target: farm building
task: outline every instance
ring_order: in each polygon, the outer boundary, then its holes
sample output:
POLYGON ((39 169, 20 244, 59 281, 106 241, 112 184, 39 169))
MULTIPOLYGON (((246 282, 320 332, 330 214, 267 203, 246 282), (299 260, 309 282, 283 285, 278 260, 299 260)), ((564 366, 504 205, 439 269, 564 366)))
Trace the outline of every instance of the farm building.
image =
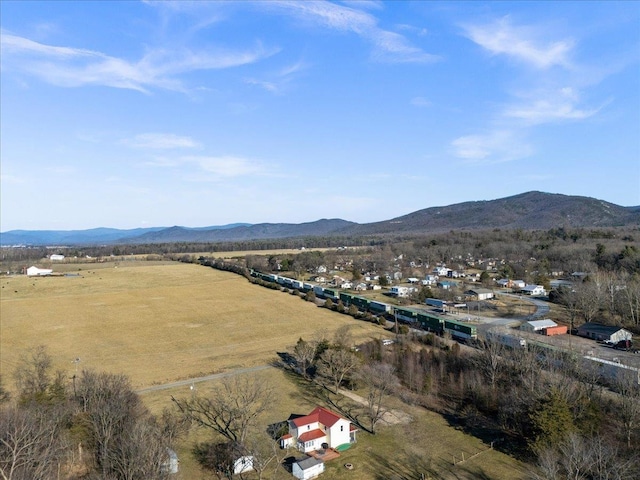
POLYGON ((475 288, 463 292, 467 295, 475 297, 478 301, 492 299, 494 295, 493 291, 485 288, 475 288))
POLYGON ((544 335, 548 336, 561 335, 567 334, 568 330, 567 326, 558 325, 558 326, 553 327, 549 327, 544 330, 544 335))
POLYGON ((521 289, 521 292, 526 295, 537 296, 544 295, 547 293, 542 285, 527 285, 521 289))
POLYGON ((599 341, 611 343, 617 343, 621 341, 632 339, 632 333, 620 327, 603 325, 601 324, 589 322, 578 327, 578 335, 584 337, 599 341))
POLYGON ((549 319, 544 319, 542 320, 536 320, 524 322, 520 327, 521 330, 526 331, 533 333, 537 333, 544 334, 544 331, 549 328, 553 328, 558 326, 557 323, 549 319))
POLYGON ((289 419, 289 433, 280 439, 281 448, 296 446, 301 452, 305 453, 321 449, 325 443, 329 448, 335 448, 345 444, 355 443, 357 428, 348 420, 323 407, 316 407, 310 414, 295 418, 289 419))
POLYGON ((63 256, 65 255, 57 254, 53 254, 49 257, 51 261, 63 261, 65 257, 63 256))
POLYGON ((35 266, 30 266, 26 271, 27 276, 47 276, 52 274, 54 270, 50 269, 41 269, 35 266))
POLYGON ((300 480, 309 480, 317 477, 324 472, 324 464, 323 460, 308 456, 307 457, 300 459, 293 463, 292 468, 292 473, 294 477, 300 480))

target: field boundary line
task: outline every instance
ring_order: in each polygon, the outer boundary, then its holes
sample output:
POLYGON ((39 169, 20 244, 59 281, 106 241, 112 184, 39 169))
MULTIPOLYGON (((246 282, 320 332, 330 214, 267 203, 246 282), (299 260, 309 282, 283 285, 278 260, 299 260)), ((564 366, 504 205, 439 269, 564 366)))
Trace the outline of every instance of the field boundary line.
POLYGON ((275 367, 269 365, 262 365, 253 367, 241 368, 219 373, 198 377, 191 378, 138 389, 134 392, 138 394, 142 394, 169 389, 184 386, 194 385, 195 384, 219 379, 236 375, 255 372, 275 367))

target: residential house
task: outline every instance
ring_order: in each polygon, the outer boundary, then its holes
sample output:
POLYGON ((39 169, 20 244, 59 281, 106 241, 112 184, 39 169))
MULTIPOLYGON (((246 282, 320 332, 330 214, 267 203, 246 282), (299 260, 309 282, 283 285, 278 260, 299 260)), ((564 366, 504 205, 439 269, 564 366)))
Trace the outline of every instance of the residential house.
POLYGON ((389 294, 392 295, 399 297, 407 297, 412 293, 418 290, 414 287, 400 286, 392 286, 390 289, 389 294))
POLYGON ((434 267, 433 272, 435 275, 440 276, 447 276, 447 273, 449 269, 443 266, 436 266, 438 267, 434 267))
POLYGON ((434 285, 436 284, 438 280, 438 276, 436 275, 426 275, 424 280, 422 280, 422 284, 425 285, 434 285))
POLYGON ((578 335, 584 337, 599 341, 610 343, 616 343, 627 340, 632 340, 632 333, 624 328, 615 326, 610 326, 591 322, 578 326, 578 335))
POLYGON ((280 438, 280 443, 282 448, 294 446, 304 453, 326 448, 335 448, 345 444, 355 443, 357 429, 350 421, 323 407, 317 407, 307 415, 289 419, 289 433, 280 438))
POLYGON ((542 285, 526 285, 525 287, 521 289, 521 293, 526 294, 524 295, 538 296, 545 295, 546 291, 542 285))
POLYGON ((509 286, 514 289, 521 289, 525 287, 526 286, 526 282, 523 280, 512 280, 509 286))

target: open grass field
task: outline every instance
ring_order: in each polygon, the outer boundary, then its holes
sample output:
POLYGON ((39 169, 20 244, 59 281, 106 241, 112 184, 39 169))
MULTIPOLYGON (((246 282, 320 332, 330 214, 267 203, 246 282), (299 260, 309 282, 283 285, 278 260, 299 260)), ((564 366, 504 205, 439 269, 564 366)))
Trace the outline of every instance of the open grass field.
MULTIPOLYGON (((390 399, 390 407, 406 412, 413 419, 410 423, 385 426, 380 426, 375 436, 362 430, 358 432, 358 442, 342 454, 340 458, 327 462, 325 472, 321 478, 332 480, 397 480, 420 479, 423 473, 425 479, 487 480, 492 479, 518 480, 526 478, 525 466, 511 457, 496 450, 492 450, 480 440, 450 426, 442 416, 418 407, 414 407, 390 399), (453 456, 458 463, 464 454, 467 461, 453 465, 453 456), (345 463, 351 463, 354 469, 348 470, 344 467, 345 463)), ((321 390, 309 386, 307 382, 300 378, 280 369, 272 368, 255 374, 275 387, 277 392, 273 407, 260 420, 261 427, 284 420, 292 413, 306 414, 319 404, 328 406, 321 390)), ((191 447, 195 442, 210 439, 207 432, 195 430, 178 444, 177 452, 181 460, 180 480, 202 480, 213 477, 201 471, 191 454, 191 447)), ((145 402, 153 411, 158 412, 169 403, 170 396, 182 397, 190 395, 189 386, 142 395, 145 402)), ((216 381, 197 385, 198 393, 205 394, 216 387, 216 381)), ((356 405, 347 399, 339 399, 332 394, 332 400, 348 408, 356 405)), ((282 469, 278 478, 282 479, 293 478, 282 469)), ((280 452, 280 456, 297 455, 294 450, 280 452)))
MULTIPOLYGON (((57 367, 73 374, 75 369, 74 358, 81 358, 78 367, 127 374, 136 389, 233 369, 269 364, 282 351, 293 345, 299 337, 310 339, 322 330, 330 337, 340 327, 348 323, 355 341, 389 336, 379 327, 322 309, 291 295, 252 285, 237 275, 195 265, 178 263, 129 261, 116 263, 59 266, 56 270, 79 275, 42 278, 2 277, 0 281, 0 370, 5 385, 12 390, 12 373, 22 353, 39 344, 46 345, 57 367)), ((361 431, 356 445, 328 464, 323 479, 373 480, 419 479, 422 473, 425 479, 521 479, 525 477, 523 464, 449 425, 443 417, 423 409, 403 404, 396 400, 392 406, 409 414, 413 420, 409 423, 381 427, 375 436, 361 431), (454 466, 451 458, 461 459, 463 451, 467 457, 478 454, 472 459, 454 466), (353 463, 353 470, 344 469, 344 463, 353 463)), ((269 368, 249 375, 257 375, 271 383, 277 392, 277 400, 260 421, 263 426, 286 419, 292 413, 308 413, 317 404, 323 404, 323 398, 303 380, 277 368, 269 368)), ((196 480, 212 477, 200 470, 190 452, 193 442, 210 438, 206 432, 194 431, 177 445, 182 467, 177 479, 196 480)), ((142 394, 145 403, 155 414, 171 404, 171 395, 178 397, 191 394, 189 385, 142 394)), ((216 387, 215 380, 196 384, 197 393, 204 393, 216 387)), ((283 472, 277 478, 294 478, 283 472)))
POLYGON ((318 331, 326 331, 329 336, 342 325, 351 323, 353 336, 360 339, 384 336, 385 332, 376 326, 331 313, 293 296, 252 285, 237 275, 191 264, 132 262, 109 264, 73 265, 72 271, 80 276, 42 277, 2 277, 0 293, 0 371, 8 388, 12 388, 11 375, 21 354, 40 343, 46 345, 57 367, 74 374, 74 358, 80 358, 79 367, 128 374, 135 388, 232 369, 269 363, 277 353, 294 344, 300 336, 310 338, 318 331))

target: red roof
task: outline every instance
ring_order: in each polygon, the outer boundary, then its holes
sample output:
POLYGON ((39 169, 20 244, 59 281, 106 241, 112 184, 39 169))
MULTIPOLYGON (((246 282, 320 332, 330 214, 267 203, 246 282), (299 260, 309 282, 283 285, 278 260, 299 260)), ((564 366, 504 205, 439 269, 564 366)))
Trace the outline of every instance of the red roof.
POLYGON ((326 437, 326 433, 319 429, 315 429, 308 432, 302 433, 304 434, 299 435, 298 440, 300 442, 305 442, 321 438, 326 437))
POLYGON ((325 408, 321 407, 316 407, 311 413, 305 416, 297 418, 293 420, 294 425, 299 428, 299 427, 313 423, 318 422, 325 426, 330 427, 343 418, 336 414, 325 408))
POLYGON ((292 435, 288 433, 284 435, 280 438, 283 440, 287 440, 286 439, 292 438, 292 435))

